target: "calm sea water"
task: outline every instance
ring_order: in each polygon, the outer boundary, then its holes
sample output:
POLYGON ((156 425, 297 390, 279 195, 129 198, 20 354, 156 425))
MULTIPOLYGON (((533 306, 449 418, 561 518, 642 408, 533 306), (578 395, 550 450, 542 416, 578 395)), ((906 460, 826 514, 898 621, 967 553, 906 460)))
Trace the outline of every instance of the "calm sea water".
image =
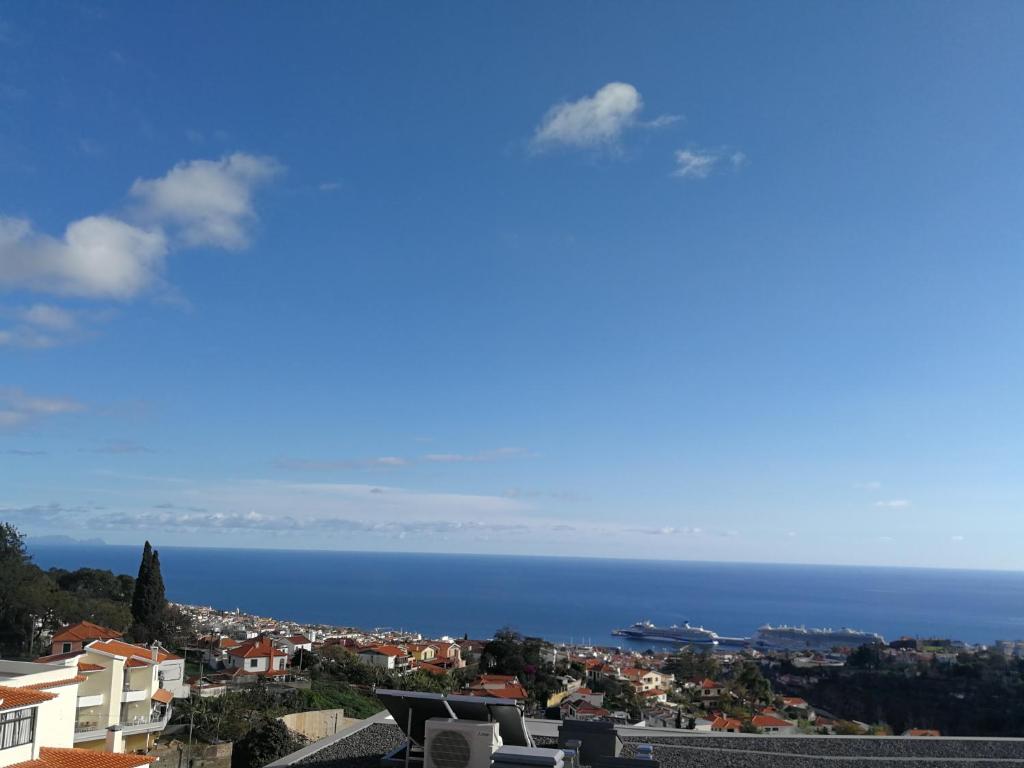
MULTIPOLYGON (((764 622, 855 628, 882 633, 888 639, 901 635, 942 636, 977 642, 1024 638, 1024 572, 950 571, 946 570, 491 556, 182 548, 160 547, 161 561, 169 599, 299 621, 358 626, 408 628, 432 635, 487 637, 504 625, 555 641, 586 640, 604 644, 622 644, 608 634, 614 628, 647 618, 661 625, 689 621, 730 636, 747 636, 764 622)), ((34 546, 29 549, 41 567, 97 567, 135 575, 142 548, 113 546, 34 546)))

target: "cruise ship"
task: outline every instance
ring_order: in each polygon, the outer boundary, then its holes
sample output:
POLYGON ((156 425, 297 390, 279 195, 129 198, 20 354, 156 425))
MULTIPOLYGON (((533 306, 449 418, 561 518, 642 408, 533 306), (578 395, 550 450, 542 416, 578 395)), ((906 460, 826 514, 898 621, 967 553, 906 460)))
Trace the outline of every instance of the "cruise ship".
POLYGON ((611 634, 632 639, 667 642, 679 644, 708 645, 718 645, 719 637, 714 631, 699 627, 692 627, 688 622, 684 622, 682 626, 658 627, 649 621, 640 621, 627 628, 614 630, 611 634))
POLYGON ((834 629, 829 628, 817 629, 784 625, 774 626, 767 624, 759 628, 751 640, 751 645, 756 648, 770 650, 811 650, 826 651, 838 647, 857 647, 869 644, 884 644, 884 639, 881 635, 848 628, 834 629))

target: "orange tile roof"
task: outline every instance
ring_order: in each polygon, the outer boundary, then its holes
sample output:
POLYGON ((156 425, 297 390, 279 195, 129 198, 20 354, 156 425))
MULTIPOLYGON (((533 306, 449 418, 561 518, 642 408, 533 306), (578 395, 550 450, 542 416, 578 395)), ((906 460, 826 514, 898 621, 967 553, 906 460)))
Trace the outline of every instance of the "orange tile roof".
POLYGON ((722 688, 723 687, 721 683, 715 681, 708 678, 706 678, 700 682, 700 687, 707 689, 722 688))
POLYGON ((757 715, 752 718, 751 721, 754 726, 759 728, 768 727, 787 727, 792 726, 792 723, 769 715, 757 715))
POLYGON ((373 652, 381 655, 385 655, 395 657, 403 657, 407 655, 405 651, 393 645, 378 645, 365 649, 360 652, 373 652))
POLYGON ((87 679, 85 675, 77 675, 71 677, 53 681, 30 684, 22 687, 33 690, 46 690, 57 687, 62 687, 67 685, 76 684, 83 682, 87 679))
MULTIPOLYGON (((88 644, 88 649, 125 657, 140 657, 148 660, 152 659, 152 650, 143 646, 131 644, 117 640, 99 640, 88 644)), ((169 660, 178 660, 182 658, 169 653, 162 649, 157 650, 157 662, 163 662, 169 660)))
POLYGON ((52 637, 52 641, 58 642, 73 641, 87 642, 100 639, 119 639, 124 636, 121 632, 86 621, 82 621, 64 628, 52 637))
POLYGON ((0 711, 16 709, 40 704, 56 698, 56 694, 48 693, 25 687, 19 687, 0 686, 0 711))
POLYGON ((106 667, 97 664, 86 662, 79 662, 78 666, 79 672, 88 672, 99 671, 105 669, 106 667))
POLYGON ((165 689, 158 689, 153 693, 151 698, 156 701, 163 703, 170 703, 173 698, 173 694, 169 691, 165 689))
POLYGON ((275 648, 269 639, 265 638, 247 641, 227 651, 229 655, 242 658, 263 657, 287 657, 288 655, 285 651, 275 648))
POLYGON ((84 650, 71 651, 73 652, 57 654, 52 654, 39 657, 34 660, 37 663, 51 663, 70 659, 84 654, 84 650))
POLYGON ((111 753, 78 748, 64 748, 42 747, 40 750, 39 761, 30 761, 35 764, 40 762, 48 768, 137 768, 155 762, 158 758, 154 756, 147 756, 128 753, 111 753))

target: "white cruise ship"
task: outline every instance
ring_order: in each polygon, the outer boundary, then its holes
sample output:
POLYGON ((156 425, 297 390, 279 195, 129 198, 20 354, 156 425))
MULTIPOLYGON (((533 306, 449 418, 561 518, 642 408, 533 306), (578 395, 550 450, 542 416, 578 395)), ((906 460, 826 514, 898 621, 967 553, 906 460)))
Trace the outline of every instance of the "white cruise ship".
POLYGON ((759 628, 751 640, 751 645, 757 648, 772 650, 811 650, 826 651, 838 647, 857 647, 868 644, 884 644, 885 640, 881 635, 848 628, 834 629, 828 628, 818 629, 785 625, 773 626, 767 624, 759 628))
POLYGON ((699 627, 692 627, 687 621, 681 626, 673 625, 669 627, 658 627, 649 621, 637 622, 630 627, 613 631, 614 635, 635 639, 667 642, 679 644, 708 645, 718 645, 719 637, 714 631, 699 627))

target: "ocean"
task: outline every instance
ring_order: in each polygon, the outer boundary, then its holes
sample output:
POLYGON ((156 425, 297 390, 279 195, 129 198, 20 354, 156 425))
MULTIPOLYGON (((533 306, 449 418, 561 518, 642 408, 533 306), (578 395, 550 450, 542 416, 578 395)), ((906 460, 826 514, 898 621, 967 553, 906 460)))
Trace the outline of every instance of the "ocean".
MULTIPOLYGON (((486 638, 503 626, 551 640, 624 646, 624 639, 610 636, 611 630, 646 618, 660 625, 690 621, 727 636, 748 636, 764 623, 853 628, 880 633, 888 640, 902 635, 949 637, 975 643, 1024 638, 1024 572, 566 558, 160 547, 162 570, 169 599, 308 623, 411 629, 432 636, 448 635, 486 638)), ((29 551, 40 567, 101 568, 135 575, 142 547, 31 545, 29 551)))

